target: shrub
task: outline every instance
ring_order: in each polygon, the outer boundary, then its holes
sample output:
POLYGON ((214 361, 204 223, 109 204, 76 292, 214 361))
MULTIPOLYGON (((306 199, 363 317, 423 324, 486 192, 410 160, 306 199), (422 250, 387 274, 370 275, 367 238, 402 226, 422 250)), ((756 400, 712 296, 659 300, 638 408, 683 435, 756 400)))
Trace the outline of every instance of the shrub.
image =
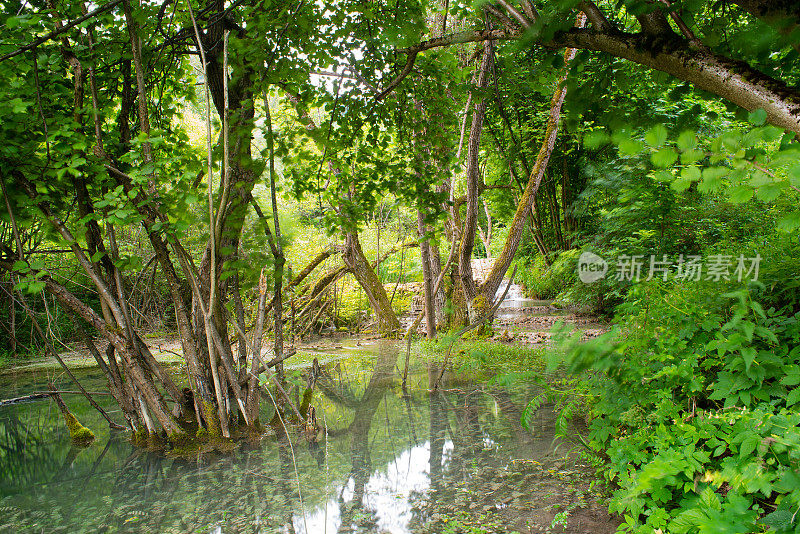
POLYGON ((789 309, 764 308, 751 297, 754 292, 765 293, 762 286, 722 293, 719 285, 704 283, 678 286, 650 283, 633 287, 623 308, 623 334, 613 333, 581 345, 575 338, 568 343, 566 366, 573 373, 589 368, 601 371, 588 380, 596 397, 590 429, 590 445, 608 458, 602 470, 606 479, 618 487, 611 500, 610 509, 624 516, 623 532, 755 532, 770 526, 780 532, 800 532, 796 511, 800 505, 800 413, 800 315, 789 309))
POLYGON ((541 254, 532 259, 526 258, 518 260, 517 281, 524 286, 529 297, 539 299, 555 299, 558 295, 577 281, 576 269, 577 259, 580 255, 581 250, 567 250, 558 256, 551 266, 547 266, 541 254))

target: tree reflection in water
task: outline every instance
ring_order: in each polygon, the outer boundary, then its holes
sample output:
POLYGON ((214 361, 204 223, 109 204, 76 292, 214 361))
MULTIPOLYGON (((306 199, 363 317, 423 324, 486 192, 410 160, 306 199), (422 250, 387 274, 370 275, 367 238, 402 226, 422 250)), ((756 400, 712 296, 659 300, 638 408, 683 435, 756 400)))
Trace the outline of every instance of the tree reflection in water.
MULTIPOLYGON (((319 422, 325 421, 331 432, 314 446, 291 430, 293 451, 287 438, 272 436, 255 443, 240 443, 232 453, 203 453, 187 459, 133 449, 122 434, 113 439, 102 433, 89 449, 69 451, 68 436, 54 431, 61 424, 45 401, 0 411, 0 468, 0 531, 35 532, 101 531, 182 533, 187 532, 318 534, 323 533, 393 533, 432 532, 443 527, 443 516, 475 506, 475 492, 487 495, 487 489, 513 459, 544 453, 551 445, 551 436, 532 437, 519 429, 519 408, 530 393, 512 394, 447 374, 441 390, 430 393, 429 377, 437 378, 440 370, 434 366, 412 377, 410 395, 402 394, 396 369, 399 348, 392 342, 377 343, 372 354, 353 355, 326 366, 313 401, 319 422), (295 461, 301 490, 298 494, 295 461)), ((92 430, 102 428, 103 422, 92 420, 92 410, 76 406, 79 416, 92 430)))

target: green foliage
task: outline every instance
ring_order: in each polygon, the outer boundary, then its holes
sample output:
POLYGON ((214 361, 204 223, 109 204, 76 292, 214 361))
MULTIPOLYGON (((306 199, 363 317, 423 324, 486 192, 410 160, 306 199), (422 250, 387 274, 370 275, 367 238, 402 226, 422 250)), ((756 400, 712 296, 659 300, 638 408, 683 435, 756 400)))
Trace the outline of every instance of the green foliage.
MULTIPOLYGON (((505 345, 487 341, 463 341, 456 344, 450 355, 462 371, 473 370, 488 371, 494 376, 493 380, 498 384, 507 386, 513 382, 541 375, 544 370, 543 350, 539 348, 534 348, 517 345, 505 345)), ((426 353, 432 353, 440 357, 449 351, 452 340, 443 335, 441 341, 423 341, 423 347, 426 353)))
MULTIPOLYGON (((592 405, 593 397, 586 382, 580 378, 547 374, 538 374, 531 377, 533 382, 541 388, 541 393, 533 397, 525 406, 520 417, 520 424, 527 430, 531 431, 533 422, 538 409, 546 404, 554 405, 556 413, 555 427, 558 434, 566 435, 573 420, 585 418, 590 412, 592 405)), ((506 377, 500 376, 501 381, 507 381, 506 377)))
MULTIPOLYGON (((668 184, 676 193, 683 193, 690 189, 706 194, 722 193, 733 204, 742 204, 754 197, 765 203, 777 202, 777 207, 782 207, 780 200, 784 200, 783 211, 778 223, 780 230, 792 231, 800 227, 800 214, 795 207, 786 206, 786 198, 795 199, 800 182, 800 167, 797 163, 800 147, 792 141, 794 135, 771 125, 765 125, 766 112, 757 109, 748 116, 749 124, 738 124, 710 135, 694 130, 683 130, 674 141, 669 141, 669 134, 664 125, 658 124, 645 133, 643 142, 629 132, 622 130, 604 139, 615 142, 622 157, 649 156, 653 176, 657 181, 668 184)), ((594 143, 602 142, 601 134, 596 134, 592 139, 594 143)))
POLYGON ((599 373, 586 380, 596 398, 590 430, 591 446, 608 457, 602 474, 617 487, 609 507, 626 519, 621 529, 628 532, 754 532, 771 523, 778 532, 800 532, 800 524, 789 516, 800 506, 800 487, 795 483, 800 459, 800 387, 800 314, 789 308, 764 308, 751 297, 759 288, 725 292, 717 285, 703 283, 669 288, 662 283, 647 283, 633 289, 627 299, 622 329, 587 343, 569 342, 565 365, 571 373, 591 368, 599 373))
POLYGON ((542 256, 536 256, 532 261, 525 258, 518 260, 517 280, 524 286, 529 297, 540 299, 553 299, 577 281, 577 260, 581 251, 573 249, 562 253, 557 257, 551 266, 547 266, 542 256))

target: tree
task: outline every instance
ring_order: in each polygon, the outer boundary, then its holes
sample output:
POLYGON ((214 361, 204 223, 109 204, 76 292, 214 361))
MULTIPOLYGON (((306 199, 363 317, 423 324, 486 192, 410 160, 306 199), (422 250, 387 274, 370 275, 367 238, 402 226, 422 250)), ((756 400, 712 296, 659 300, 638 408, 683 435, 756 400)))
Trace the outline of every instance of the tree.
MULTIPOLYGON (((747 110, 764 109, 770 123, 800 135, 799 107, 800 95, 782 80, 769 76, 741 59, 733 59, 714 50, 690 29, 681 16, 692 16, 707 8, 698 2, 688 6, 631 1, 626 3, 624 10, 601 9, 595 2, 574 2, 565 7, 580 9, 586 16, 591 26, 585 29, 582 24, 568 28, 569 12, 561 6, 545 6, 546 10, 539 11, 530 0, 522 0, 520 8, 506 2, 483 6, 483 15, 492 19, 482 30, 471 30, 433 38, 400 50, 406 55, 407 60, 397 79, 401 79, 411 71, 418 55, 424 51, 466 42, 488 42, 518 38, 523 44, 534 43, 548 49, 566 48, 600 51, 668 74, 691 83, 695 88, 705 90, 747 110), (633 13, 639 32, 633 33, 624 25, 623 13, 633 13), (500 29, 493 29, 493 23, 500 24, 500 29)), ((477 153, 485 114, 485 103, 480 97, 474 105, 467 157, 467 188, 465 230, 461 240, 459 269, 462 287, 468 303, 478 302, 482 309, 490 302, 516 251, 519 237, 535 196, 527 193, 521 198, 511 237, 481 292, 475 287, 470 266, 478 213, 477 153)), ((793 42, 785 37, 796 28, 796 13, 790 9, 769 8, 766 3, 745 2, 747 11, 780 26, 783 36, 775 40, 783 50, 793 42)), ((486 87, 488 66, 485 58, 477 82, 477 88, 486 87)), ((707 40, 714 41, 713 29, 703 28, 707 40)), ((545 167, 555 137, 546 143, 550 145, 543 162, 545 167)), ((540 174, 535 189, 541 180, 540 174)))
MULTIPOLYGON (((285 4, 268 9, 211 2, 202 8, 187 7, 175 17, 167 12, 168 4, 133 5, 116 1, 81 17, 81 4, 62 10, 51 4, 44 14, 36 5, 4 20, 15 31, 5 37, 3 45, 25 43, 30 32, 45 33, 45 38, 2 57, 12 95, 4 136, 16 139, 3 154, 4 180, 9 181, 8 217, 15 230, 29 218, 49 223, 54 238, 69 247, 100 298, 100 312, 79 298, 40 265, 32 265, 19 237, 9 246, 2 266, 22 279, 22 288, 31 291, 48 290, 68 312, 89 324, 109 342, 111 348, 102 364, 113 392, 138 437, 156 437, 161 429, 175 442, 190 428, 203 428, 223 438, 235 434, 237 418, 244 427, 258 428, 259 374, 271 371, 260 355, 262 327, 252 345, 247 340, 243 314, 229 311, 241 307, 240 282, 262 270, 237 263, 246 213, 253 202, 253 186, 269 163, 272 191, 275 184, 273 158, 255 159, 251 150, 257 98, 262 88, 290 66, 308 45, 308 33, 285 22, 282 13, 288 9, 294 19, 310 20, 314 8, 285 4), (180 391, 133 327, 123 272, 136 266, 136 257, 122 255, 117 238, 119 225, 142 225, 168 283, 189 375, 189 393, 180 391), (197 104, 205 109, 207 149, 205 170, 182 129, 173 123, 173 113, 190 110, 197 104), (206 236, 198 265, 188 243, 197 235, 191 221, 206 218, 206 236), (191 84, 189 53, 199 54, 203 96, 191 84), (281 56, 260 46, 266 40, 289 49, 281 56), (213 140, 212 114, 221 122, 217 143, 213 140), (235 358, 230 329, 237 331, 239 358, 235 358), (198 188, 207 194, 206 211, 200 210, 198 188), (161 391, 183 411, 173 413, 161 391), (120 6, 122 18, 109 13, 120 6), (71 214, 73 198, 79 213, 71 214), (71 77, 62 79, 65 67, 71 77)), ((275 216, 269 242, 274 246, 276 299, 275 313, 276 353, 281 354, 281 235, 275 216)), ((267 302, 261 298, 255 323, 262 325, 267 302)), ((276 360, 279 392, 282 364, 276 360)), ((264 137, 272 140, 271 128, 264 137)))

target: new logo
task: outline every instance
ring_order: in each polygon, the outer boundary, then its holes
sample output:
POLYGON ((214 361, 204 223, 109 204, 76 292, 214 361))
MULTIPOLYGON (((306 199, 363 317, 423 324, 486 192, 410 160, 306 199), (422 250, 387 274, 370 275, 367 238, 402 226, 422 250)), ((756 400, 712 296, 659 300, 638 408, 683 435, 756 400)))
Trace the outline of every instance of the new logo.
POLYGON ((578 263, 578 274, 581 281, 587 284, 590 284, 603 278, 606 274, 608 270, 608 263, 601 257, 589 251, 585 251, 580 255, 578 263))

